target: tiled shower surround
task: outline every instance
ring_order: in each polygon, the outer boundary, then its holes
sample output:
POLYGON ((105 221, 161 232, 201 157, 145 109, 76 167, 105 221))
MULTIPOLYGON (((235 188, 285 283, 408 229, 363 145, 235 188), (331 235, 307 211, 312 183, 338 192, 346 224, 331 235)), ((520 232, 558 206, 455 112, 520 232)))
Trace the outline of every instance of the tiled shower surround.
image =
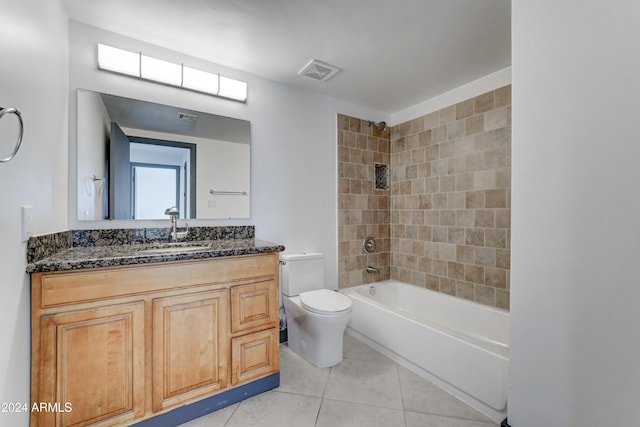
POLYGON ((369 126, 367 121, 338 114, 338 205, 339 279, 340 287, 348 287, 388 279, 390 275, 390 192, 388 182, 385 189, 376 189, 376 164, 390 166, 389 129, 382 134, 373 126, 369 126), (376 254, 363 254, 362 243, 366 237, 374 237, 376 244, 376 254), (380 273, 370 273, 366 271, 367 266, 376 267, 380 273))
MULTIPOLYGON (((388 277, 496 307, 509 309, 511 158, 511 89, 509 85, 393 127, 390 134, 390 164, 389 217, 378 211, 386 209, 377 198, 386 195, 383 190, 369 190, 374 184, 374 177, 367 172, 374 169, 374 162, 363 154, 360 163, 357 150, 374 152, 373 144, 357 145, 357 141, 369 141, 372 132, 366 121, 360 121, 360 128, 356 127, 357 119, 341 116, 338 120, 339 168, 339 249, 340 287, 347 287, 388 277), (359 273, 358 269, 366 266, 356 241, 361 236, 344 230, 366 226, 367 231, 381 231, 376 237, 385 242, 381 259, 389 258, 389 276, 371 277, 369 273, 359 273), (359 220, 369 221, 371 217, 382 218, 379 222, 356 224, 359 220), (343 199, 353 198, 360 204, 346 206, 343 199), (389 247, 385 233, 389 226, 389 247), (358 193, 368 197, 357 198, 358 193)), ((382 149, 385 144, 372 137, 382 149)), ((386 153, 380 152, 377 156, 383 159, 386 153)))

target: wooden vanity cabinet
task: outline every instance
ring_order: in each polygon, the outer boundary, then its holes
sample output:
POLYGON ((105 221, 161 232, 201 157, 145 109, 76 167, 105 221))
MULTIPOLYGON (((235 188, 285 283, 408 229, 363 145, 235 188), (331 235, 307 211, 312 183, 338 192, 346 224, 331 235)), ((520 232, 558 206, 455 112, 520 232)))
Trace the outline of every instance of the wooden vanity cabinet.
POLYGON ((41 405, 44 410, 31 412, 31 426, 128 425, 279 372, 278 289, 278 253, 256 255, 86 270, 32 274, 32 372, 31 405, 41 405))
POLYGON ((173 407, 202 395, 209 395, 227 388, 227 343, 228 339, 227 324, 228 301, 226 289, 217 289, 211 291, 153 299, 153 313, 152 408, 154 412, 173 407))
POLYGON ((231 298, 231 330, 232 334, 231 345, 232 364, 231 383, 234 386, 252 381, 261 377, 277 372, 279 368, 279 329, 272 326, 279 324, 278 301, 278 283, 273 278, 262 282, 232 286, 230 290, 231 298))
MULTIPOLYGON (((144 302, 133 302, 76 310, 64 313, 43 315, 40 319, 40 363, 34 367, 33 375, 38 379, 38 393, 32 397, 32 406, 53 403, 53 407, 44 405, 41 412, 32 412, 32 425, 57 426, 87 425, 107 420, 115 424, 125 424, 137 417, 144 417, 144 359, 145 353, 144 330, 144 302)), ((39 358, 33 354, 34 361, 39 358)))

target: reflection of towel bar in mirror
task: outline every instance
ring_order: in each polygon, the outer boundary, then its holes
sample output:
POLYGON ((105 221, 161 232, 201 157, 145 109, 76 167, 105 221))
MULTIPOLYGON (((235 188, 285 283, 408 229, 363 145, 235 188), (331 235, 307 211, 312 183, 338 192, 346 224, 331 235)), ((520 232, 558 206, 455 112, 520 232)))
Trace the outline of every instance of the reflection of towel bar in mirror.
POLYGON ((13 114, 17 117, 19 126, 18 134, 15 146, 12 153, 8 157, 0 158, 0 163, 4 163, 10 161, 17 153, 21 145, 23 134, 23 122, 20 111, 15 108, 11 107, 5 108, 0 107, 0 119, 6 114, 13 114))
POLYGON ((220 191, 211 189, 210 191, 209 189, 209 194, 214 195, 247 195, 247 192, 245 191, 220 191))

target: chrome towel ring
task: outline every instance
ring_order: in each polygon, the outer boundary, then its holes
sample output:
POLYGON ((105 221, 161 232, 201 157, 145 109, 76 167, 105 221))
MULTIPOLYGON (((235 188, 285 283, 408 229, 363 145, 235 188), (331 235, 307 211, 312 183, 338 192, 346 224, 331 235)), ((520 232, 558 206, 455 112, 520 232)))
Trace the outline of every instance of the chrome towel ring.
POLYGON ((23 133, 23 123, 22 119, 21 114, 16 108, 9 107, 9 108, 0 108, 0 120, 6 114, 14 114, 17 116, 19 124, 19 130, 17 139, 15 147, 13 151, 9 156, 4 158, 0 158, 0 163, 8 162, 16 155, 20 147, 22 141, 23 133))

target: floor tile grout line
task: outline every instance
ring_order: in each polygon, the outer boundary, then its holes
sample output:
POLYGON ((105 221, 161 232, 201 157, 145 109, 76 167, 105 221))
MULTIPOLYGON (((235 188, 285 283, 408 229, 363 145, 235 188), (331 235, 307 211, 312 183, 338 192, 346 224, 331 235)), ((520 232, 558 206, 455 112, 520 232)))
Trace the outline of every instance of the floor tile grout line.
POLYGON ((324 404, 325 400, 326 391, 327 391, 333 367, 329 367, 329 372, 327 373, 326 382, 325 382, 319 408, 318 411, 314 425, 317 425, 319 419, 320 413, 324 404))
POLYGON ((462 421, 483 424, 489 426, 499 426, 499 423, 491 421, 491 422, 475 419, 466 418, 449 415, 441 414, 430 412, 423 412, 408 410, 405 411, 405 413, 411 413, 416 414, 429 415, 438 417, 462 421))
POLYGON ((405 412, 403 409, 395 408, 387 406, 383 406, 358 402, 337 399, 327 398, 326 398, 322 400, 324 401, 328 401, 346 403, 351 405, 355 405, 362 406, 370 408, 377 408, 396 411, 405 412))
POLYGON ((404 426, 407 427, 407 423, 406 414, 407 410, 406 409, 404 391, 403 393, 402 379, 401 379, 399 366, 397 363, 393 363, 395 364, 398 381, 400 391, 400 395, 403 411, 402 409, 403 415, 404 426))
POLYGON ((322 399, 324 400, 331 376, 331 374, 333 370, 333 366, 331 367, 329 367, 329 371, 327 375, 326 381, 324 387, 322 395, 322 399))
POLYGON ((223 426, 224 427, 228 426, 236 412, 243 402, 244 402, 249 399, 245 399, 245 400, 240 401, 235 407, 232 412, 229 416, 225 422, 223 426))
POLYGON ((320 402, 314 423, 314 425, 315 427, 318 423, 320 415, 321 412, 324 404, 324 399, 321 399, 320 402))

